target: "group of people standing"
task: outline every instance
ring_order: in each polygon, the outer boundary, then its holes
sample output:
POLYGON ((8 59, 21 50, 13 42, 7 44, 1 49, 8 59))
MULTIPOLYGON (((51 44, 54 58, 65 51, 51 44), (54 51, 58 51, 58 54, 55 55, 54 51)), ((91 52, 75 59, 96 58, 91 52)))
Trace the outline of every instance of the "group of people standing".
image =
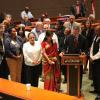
MULTIPOLYGON (((21 25, 17 30, 15 27, 16 26, 11 23, 11 16, 7 15, 4 20, 2 24, 0 24, 0 58, 1 62, 0 66, 4 67, 5 66, 1 64, 4 58, 6 63, 5 63, 9 70, 11 78, 12 81, 21 82, 26 84, 29 83, 33 86, 38 87, 38 80, 40 75, 41 69, 42 67, 42 73, 44 81, 44 89, 55 91, 59 91, 60 89, 61 79, 61 75, 62 67, 66 68, 65 67, 61 65, 61 57, 65 54, 83 54, 87 55, 87 58, 92 61, 93 80, 94 86, 99 95, 100 90, 99 85, 98 85, 100 81, 99 77, 100 55, 100 26, 96 27, 96 33, 95 30, 91 25, 92 24, 90 20, 87 20, 85 24, 83 29, 81 28, 81 24, 75 21, 75 16, 71 15, 70 14, 69 20, 63 23, 64 22, 58 22, 58 23, 55 28, 56 31, 54 32, 50 30, 51 25, 50 24, 50 19, 45 17, 44 22, 38 22, 36 23, 36 27, 29 32, 26 38, 25 33, 25 27, 24 29, 21 25)), ((80 71, 81 85, 79 86, 82 86, 82 81, 83 67, 81 67, 80 71)), ((3 75, 0 67, 0 77, 3 75)), ((86 65, 84 65, 85 69, 84 69, 86 72, 86 65)), ((67 82, 66 75, 66 74, 64 74, 66 80, 67 82)))
POLYGON ((8 19, 11 21, 11 15, 6 15, 6 17, 10 17, 6 19, 0 25, 0 41, 1 39, 0 46, 0 58, 1 56, 0 62, 1 60, 0 69, 0 77, 8 79, 8 76, 9 74, 12 81, 21 82, 26 84, 29 83, 33 86, 38 87, 38 82, 40 73, 40 69, 42 65, 45 66, 45 67, 43 67, 44 82, 45 82, 44 88, 49 90, 53 90, 57 91, 57 87, 55 85, 59 81, 55 81, 55 78, 53 77, 55 73, 56 71, 56 73, 55 77, 59 78, 58 77, 59 74, 57 72, 61 73, 58 71, 59 67, 56 68, 55 65, 59 66, 58 65, 57 59, 58 55, 58 50, 56 42, 54 43, 53 39, 52 41, 53 32, 45 30, 44 31, 43 25, 39 22, 37 22, 36 33, 38 35, 38 32, 44 32, 41 43, 38 40, 38 36, 37 39, 36 40, 35 32, 29 32, 29 33, 26 38, 25 35, 24 26, 20 25, 16 30, 16 27, 10 23, 8 25, 8 19), (5 69, 9 68, 8 69, 6 74, 2 68, 4 68, 5 67, 4 64, 5 64, 6 64, 6 68, 5 69), (4 63, 3 62, 3 59, 5 59, 5 63, 4 63), (49 53, 49 49, 51 50, 49 53), (40 25, 40 27, 37 26, 40 25), (47 65, 48 68, 46 68, 47 65), (52 69, 55 68, 55 70, 52 69), (6 77, 3 76, 6 75, 6 77), (51 85, 49 84, 50 82, 51 84, 51 85), (5 25, 7 24, 8 26, 5 25), (49 59, 50 56, 50 61, 49 59), (49 70, 47 69, 50 68, 49 70), (3 64, 2 66, 2 62, 3 64), (41 27, 43 28, 40 28, 41 27), (5 74, 2 74, 3 73, 5 74))

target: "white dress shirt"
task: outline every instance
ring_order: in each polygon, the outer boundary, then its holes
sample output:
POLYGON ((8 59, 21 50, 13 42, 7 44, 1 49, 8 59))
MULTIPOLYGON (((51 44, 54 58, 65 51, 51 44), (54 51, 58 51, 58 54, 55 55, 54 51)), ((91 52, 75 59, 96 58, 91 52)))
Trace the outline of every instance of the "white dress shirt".
POLYGON ((38 41, 35 41, 35 44, 33 45, 30 44, 30 42, 26 42, 23 46, 23 52, 25 63, 26 65, 31 66, 36 66, 36 64, 33 64, 33 60, 35 62, 41 61, 42 56, 41 51, 41 46, 38 41))
MULTIPOLYGON (((94 60, 100 59, 100 42, 99 44, 99 48, 98 52, 94 55, 93 54, 93 50, 94 40, 93 42, 90 50, 90 57, 93 61, 94 60)), ((96 39, 96 41, 100 39, 100 37, 97 37, 97 40, 96 38, 95 36, 94 41, 96 39)))
POLYGON ((34 18, 34 17, 30 11, 29 10, 27 14, 25 11, 22 11, 21 13, 21 17, 23 20, 25 16, 28 16, 29 19, 34 18))
POLYGON ((44 33, 44 30, 38 31, 37 32, 37 28, 33 28, 31 31, 35 36, 36 40, 38 40, 40 34, 44 33))

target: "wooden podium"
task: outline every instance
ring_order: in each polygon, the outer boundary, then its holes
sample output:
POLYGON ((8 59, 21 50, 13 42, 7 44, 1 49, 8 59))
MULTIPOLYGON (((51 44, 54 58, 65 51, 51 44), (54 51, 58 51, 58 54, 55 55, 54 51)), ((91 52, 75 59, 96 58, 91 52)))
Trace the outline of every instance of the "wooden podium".
POLYGON ((80 92, 80 68, 83 63, 82 64, 82 59, 81 59, 79 54, 67 54, 63 55, 63 57, 61 59, 61 63, 62 65, 66 65, 67 67, 67 93, 70 95, 76 96, 80 97, 81 93, 80 92))

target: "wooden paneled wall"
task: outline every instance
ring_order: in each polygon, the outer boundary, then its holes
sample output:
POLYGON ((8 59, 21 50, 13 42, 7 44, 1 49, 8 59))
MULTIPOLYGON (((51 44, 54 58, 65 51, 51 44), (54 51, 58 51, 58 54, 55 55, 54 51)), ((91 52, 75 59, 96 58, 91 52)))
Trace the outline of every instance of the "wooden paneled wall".
MULTIPOLYGON (((20 20, 20 13, 24 8, 25 6, 29 6, 32 12, 35 17, 39 17, 41 13, 45 12, 49 12, 48 13, 50 17, 54 16, 58 16, 59 12, 60 13, 63 15, 70 14, 69 9, 71 5, 75 3, 76 0, 0 0, 0 12, 3 12, 12 14, 14 19, 16 20, 20 20)), ((100 0, 96 0, 96 18, 99 19, 100 19, 100 15, 99 12, 100 8, 99 3, 100 5, 100 0)), ((90 6, 91 0, 87 0, 87 17, 90 12, 90 6)))

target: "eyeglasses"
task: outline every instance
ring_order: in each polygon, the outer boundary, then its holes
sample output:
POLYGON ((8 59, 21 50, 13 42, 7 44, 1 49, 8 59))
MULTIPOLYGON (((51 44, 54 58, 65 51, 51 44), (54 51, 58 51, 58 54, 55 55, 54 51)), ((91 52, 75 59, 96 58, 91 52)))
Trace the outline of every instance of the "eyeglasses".
POLYGON ((18 32, 16 30, 12 30, 12 32, 18 32))
POLYGON ((34 39, 36 37, 29 37, 29 39, 34 39))

